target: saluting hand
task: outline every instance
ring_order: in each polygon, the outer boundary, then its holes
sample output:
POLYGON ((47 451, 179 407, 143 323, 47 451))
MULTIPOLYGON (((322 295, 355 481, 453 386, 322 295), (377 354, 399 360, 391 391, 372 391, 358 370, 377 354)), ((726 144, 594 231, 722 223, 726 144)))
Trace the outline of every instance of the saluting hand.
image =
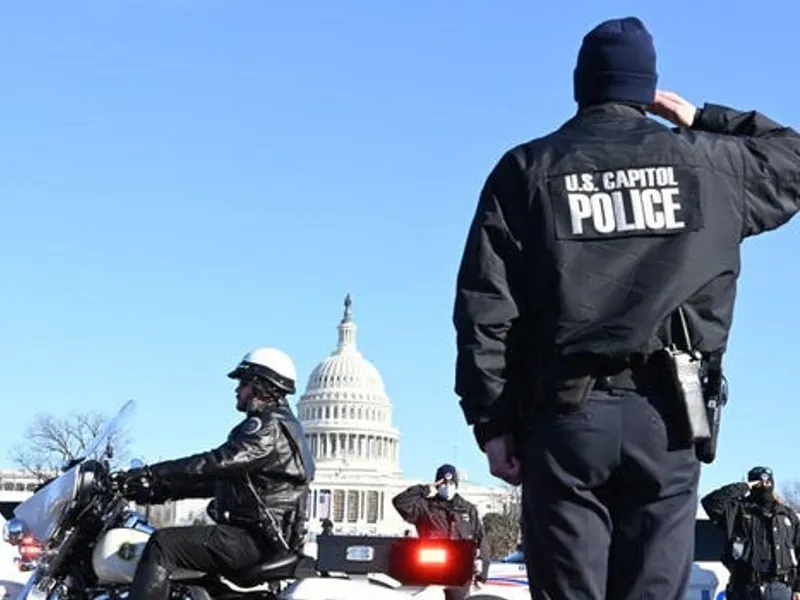
POLYGON ((669 121, 678 126, 689 127, 693 124, 697 111, 697 107, 674 92, 657 90, 655 96, 655 101, 648 107, 647 111, 659 116, 669 121))
POLYGON ((438 493, 438 488, 445 483, 445 479, 440 479, 435 482, 429 486, 427 497, 431 498, 435 497, 438 493))
POLYGON ((501 479, 512 485, 519 485, 521 482, 521 464, 515 453, 513 439, 512 435, 505 435, 487 441, 484 448, 489 464, 489 470, 492 475, 501 479))

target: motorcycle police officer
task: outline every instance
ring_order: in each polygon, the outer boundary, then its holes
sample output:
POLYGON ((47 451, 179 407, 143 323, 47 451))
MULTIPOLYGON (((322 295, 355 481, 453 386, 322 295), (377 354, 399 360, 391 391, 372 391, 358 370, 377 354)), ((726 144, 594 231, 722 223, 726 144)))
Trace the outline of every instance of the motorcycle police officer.
POLYGON ((698 448, 710 437, 701 385, 707 365, 720 364, 731 323, 743 239, 780 227, 800 209, 800 135, 760 114, 707 104, 700 110, 676 94, 657 91, 656 55, 651 35, 639 19, 631 17, 602 22, 584 37, 573 76, 578 113, 555 132, 507 150, 487 177, 467 237, 458 274, 453 319, 457 335, 455 391, 494 476, 522 486, 524 543, 532 598, 588 600, 642 598, 683 599, 690 575, 700 465, 698 448), (647 117, 652 112, 679 126, 673 130, 647 117))
MULTIPOLYGON (((395 508, 403 519, 416 526, 418 537, 425 538, 472 539, 478 546, 478 556, 476 562, 476 577, 478 581, 486 579, 489 563, 488 543, 485 537, 483 526, 476 507, 457 493, 459 480, 456 468, 449 464, 443 464, 437 469, 433 484, 413 485, 396 495, 392 501, 395 508)), ((460 600, 466 597, 470 584, 460 588, 445 588, 445 600, 460 600)))
POLYGON ((764 598, 779 600, 800 600, 800 579, 798 571, 798 555, 800 551, 800 521, 792 508, 779 501, 774 492, 774 474, 768 467, 758 466, 748 471, 747 482, 735 483, 724 486, 705 496, 701 501, 703 507, 711 521, 726 533, 726 549, 722 561, 731 573, 727 588, 727 598, 734 600, 754 600, 764 598))
POLYGON ((295 393, 296 368, 289 356, 274 348, 260 348, 249 352, 228 376, 239 381, 236 393, 238 411, 246 413, 246 418, 231 431, 226 442, 213 450, 128 471, 123 485, 126 495, 138 503, 155 503, 184 498, 213 498, 207 509, 216 525, 159 528, 147 542, 132 585, 130 600, 167 600, 169 593, 169 574, 177 568, 216 573, 234 572, 300 548, 304 542, 307 495, 315 472, 315 465, 302 428, 288 404, 286 395, 295 393))

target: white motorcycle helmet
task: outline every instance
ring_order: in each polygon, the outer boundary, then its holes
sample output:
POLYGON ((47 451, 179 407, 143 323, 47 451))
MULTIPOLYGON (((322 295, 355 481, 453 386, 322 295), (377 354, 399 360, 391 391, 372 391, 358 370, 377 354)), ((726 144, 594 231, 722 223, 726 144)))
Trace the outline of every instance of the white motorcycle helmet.
POLYGON ((258 377, 268 381, 287 394, 293 394, 297 391, 295 386, 296 378, 296 370, 292 359, 285 353, 275 348, 265 347, 255 349, 247 353, 234 370, 228 373, 228 377, 234 379, 243 379, 258 377))

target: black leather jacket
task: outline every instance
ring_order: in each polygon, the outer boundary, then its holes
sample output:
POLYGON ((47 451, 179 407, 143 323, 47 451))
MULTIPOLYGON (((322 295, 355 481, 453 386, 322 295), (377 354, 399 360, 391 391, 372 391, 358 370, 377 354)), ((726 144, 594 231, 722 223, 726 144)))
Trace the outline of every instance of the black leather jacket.
POLYGON ((297 523, 304 521, 309 487, 315 475, 315 463, 306 441, 302 427, 285 400, 253 412, 231 431, 226 442, 214 450, 151 465, 154 492, 159 501, 180 499, 215 497, 208 511, 215 521, 245 526, 256 526, 270 521, 281 524, 283 533, 293 530, 297 523))

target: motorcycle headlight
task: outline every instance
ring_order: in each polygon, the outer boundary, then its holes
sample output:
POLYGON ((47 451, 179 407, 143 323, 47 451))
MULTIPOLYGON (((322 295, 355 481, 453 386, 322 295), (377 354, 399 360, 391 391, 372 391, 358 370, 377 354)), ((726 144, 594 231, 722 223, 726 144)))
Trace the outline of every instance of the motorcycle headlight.
POLYGON ((3 529, 3 540, 12 545, 17 546, 21 543, 26 532, 26 528, 24 523, 21 519, 13 518, 5 522, 3 529))

